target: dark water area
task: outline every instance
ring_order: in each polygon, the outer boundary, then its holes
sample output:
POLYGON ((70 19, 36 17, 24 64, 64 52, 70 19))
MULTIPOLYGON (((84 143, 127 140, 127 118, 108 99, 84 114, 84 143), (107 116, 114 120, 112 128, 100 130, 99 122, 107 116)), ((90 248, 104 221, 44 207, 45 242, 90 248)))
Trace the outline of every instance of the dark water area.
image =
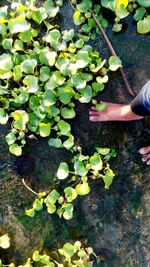
MULTIPOLYGON (((17 158, 9 154, 7 146, 5 142, 4 135, 8 132, 8 128, 1 127, 0 145, 1 149, 0 158, 0 193, 1 197, 0 212, 0 233, 8 231, 12 237, 10 250, 3 253, 3 259, 22 263, 34 250, 43 248, 48 251, 60 246, 67 242, 74 242, 79 239, 89 246, 92 246, 96 254, 100 256, 100 263, 94 266, 105 267, 149 267, 150 261, 149 245, 150 239, 149 235, 150 231, 150 200, 149 196, 150 168, 146 164, 142 162, 138 151, 140 147, 150 145, 150 119, 146 118, 140 121, 134 122, 118 122, 98 123, 94 124, 89 121, 88 113, 92 104, 77 104, 76 110, 77 114, 76 118, 71 121, 72 131, 77 141, 82 147, 84 152, 89 154, 93 153, 95 146, 115 148, 118 156, 111 161, 111 165, 116 174, 113 184, 109 190, 104 190, 102 181, 90 181, 91 193, 75 201, 75 205, 74 218, 70 221, 60 220, 57 215, 51 216, 45 211, 38 213, 33 219, 26 216, 24 212, 24 208, 30 208, 34 197, 23 186, 20 178, 29 178, 31 185, 38 192, 54 186, 53 176, 54 178, 58 166, 61 161, 65 161, 69 162, 70 157, 70 153, 63 149, 55 149, 48 146, 46 139, 41 139, 29 141, 24 153, 21 157, 17 158)), ((136 28, 130 16, 126 19, 126 25, 124 31, 117 34, 113 33, 110 24, 107 33, 119 57, 121 58, 126 74, 135 94, 137 94, 145 83, 150 79, 150 35, 141 36, 137 34, 136 28)), ((105 90, 96 98, 99 100, 104 100, 117 103, 129 103, 132 99, 125 87, 119 73, 112 77, 105 90)), ((69 29, 73 27, 72 14, 73 12, 69 3, 65 0, 65 4, 61 11, 61 15, 59 18, 64 29, 69 29)), ((99 51, 103 58, 108 58, 110 54, 108 49, 100 34, 96 39, 90 43, 95 50, 99 51)))

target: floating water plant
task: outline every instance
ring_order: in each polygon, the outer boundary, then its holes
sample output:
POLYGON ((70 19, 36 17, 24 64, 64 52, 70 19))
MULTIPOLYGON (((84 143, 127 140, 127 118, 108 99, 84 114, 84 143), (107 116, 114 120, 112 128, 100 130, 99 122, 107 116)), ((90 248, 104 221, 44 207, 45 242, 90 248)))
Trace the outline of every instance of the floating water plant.
POLYGON ((64 180, 67 186, 63 190, 63 194, 54 189, 47 193, 43 192, 37 193, 31 190, 37 197, 34 201, 32 209, 27 209, 26 214, 31 217, 35 216, 35 212, 41 211, 46 205, 47 212, 50 214, 57 213, 61 219, 62 216, 65 220, 69 220, 73 218, 73 212, 74 208, 73 203, 78 196, 82 196, 86 195, 90 193, 90 189, 89 180, 92 179, 94 180, 101 179, 103 180, 105 189, 109 189, 113 181, 115 174, 111 169, 108 163, 109 159, 116 156, 115 151, 108 148, 97 148, 95 153, 91 156, 86 155, 86 156, 81 153, 75 155, 72 160, 72 166, 71 170, 66 162, 61 162, 58 168, 56 176, 58 180, 64 180))

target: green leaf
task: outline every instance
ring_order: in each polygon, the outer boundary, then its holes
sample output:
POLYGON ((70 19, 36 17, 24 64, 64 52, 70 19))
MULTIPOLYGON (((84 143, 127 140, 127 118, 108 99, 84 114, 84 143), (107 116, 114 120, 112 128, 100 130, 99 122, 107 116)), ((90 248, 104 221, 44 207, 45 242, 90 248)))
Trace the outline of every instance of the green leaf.
POLYGON ((38 98, 35 96, 31 96, 29 99, 29 108, 32 110, 36 110, 38 108, 39 102, 38 98))
POLYGON ((51 74, 49 67, 41 67, 40 72, 40 81, 45 82, 50 78, 50 72, 51 74))
POLYGON ((138 4, 143 7, 148 8, 150 7, 150 0, 137 0, 138 4))
POLYGON ((74 164, 74 168, 76 173, 81 176, 85 176, 88 172, 88 171, 84 165, 85 164, 81 161, 77 160, 74 164))
POLYGON ((24 50, 24 46, 22 41, 18 39, 16 39, 14 43, 14 48, 13 46, 12 52, 17 51, 23 51, 24 50))
POLYGON ((98 104, 95 105, 97 106, 95 106, 97 111, 102 111, 106 109, 106 105, 102 103, 98 104))
POLYGON ((48 213, 52 214, 55 213, 56 209, 56 206, 53 204, 49 204, 48 203, 47 208, 48 213))
MULTIPOLYGON (((65 207, 63 204, 63 208, 65 208, 65 210, 63 214, 64 219, 69 220, 73 218, 73 209, 74 209, 72 204, 68 203, 70 204, 65 204, 65 207)), ((68 255, 70 254, 71 256, 71 250, 70 253, 68 249, 70 248, 67 249, 66 247, 64 254, 65 255, 69 254, 68 255)))
POLYGON ((29 121, 29 117, 27 112, 23 110, 16 110, 13 114, 14 120, 17 121, 21 121, 25 124, 29 121))
POLYGON ((13 34, 26 31, 30 29, 30 24, 26 21, 25 17, 20 15, 21 16, 17 16, 19 17, 9 19, 8 23, 8 27, 11 34, 13 34))
POLYGON ((0 109, 0 124, 4 125, 5 124, 7 123, 8 119, 8 115, 1 107, 0 109))
POLYGON ((34 262, 39 261, 40 261, 41 255, 40 257, 39 251, 35 251, 32 256, 33 261, 36 261, 34 262))
POLYGON ((33 206, 34 210, 39 211, 43 209, 43 199, 35 199, 34 204, 33 202, 33 206))
POLYGON ((27 87, 28 92, 31 93, 35 93, 39 91, 39 87, 37 78, 35 76, 29 75, 25 77, 23 81, 23 82, 27 87))
POLYGON ((96 93, 104 90, 104 84, 100 84, 96 82, 94 82, 93 84, 92 82, 92 87, 94 91, 95 93, 96 91, 96 93))
POLYGON ((0 237, 0 247, 4 249, 6 249, 10 247, 10 239, 8 235, 9 234, 5 234, 1 236, 0 237))
POLYGON ((29 30, 22 32, 19 34, 19 39, 20 37, 21 41, 25 42, 29 42, 33 40, 33 29, 29 29, 29 30))
POLYGON ((71 30, 66 30, 62 31, 63 36, 61 37, 67 42, 72 41, 73 38, 75 34, 74 31, 74 29, 69 29, 71 30))
POLYGON ((34 209, 32 208, 33 209, 25 210, 26 215, 30 217, 34 217, 35 213, 34 209))
POLYGON ((81 50, 77 53, 77 59, 75 64, 77 68, 83 68, 87 66, 90 62, 91 60, 89 56, 89 53, 87 51, 81 50))
POLYGON ((73 15, 73 20, 75 25, 80 25, 84 22, 84 18, 82 16, 80 11, 76 10, 73 15))
POLYGON ((39 125, 39 133, 42 137, 46 137, 50 135, 51 129, 51 124, 49 123, 45 123, 41 122, 39 125))
POLYGON ((50 31, 49 31, 47 35, 44 37, 43 36, 43 40, 51 44, 52 47, 57 48, 59 44, 59 40, 61 36, 60 31, 55 29, 50 31))
POLYGON ((55 7, 53 0, 47 0, 46 2, 45 0, 44 7, 46 11, 50 18, 51 16, 51 18, 55 17, 59 10, 59 7, 57 6, 55 7))
POLYGON ((15 144, 11 144, 9 147, 9 151, 16 156, 21 156, 22 152, 22 147, 17 145, 18 144, 13 143, 15 144))
POLYGON ((84 45, 84 40, 82 39, 78 39, 80 40, 77 40, 75 44, 76 48, 82 48, 84 45))
POLYGON ((57 175, 58 179, 62 180, 67 178, 69 174, 69 168, 66 162, 61 162, 57 171, 57 175))
POLYGON ((142 7, 141 7, 137 9, 136 10, 134 17, 134 20, 138 21, 143 19, 145 12, 146 14, 146 9, 142 7))
POLYGON ((142 20, 137 23, 137 31, 141 34, 146 34, 150 32, 150 15, 148 16, 142 20))
POLYGON ((97 149, 98 153, 100 153, 101 155, 105 155, 104 156, 110 153, 110 148, 99 148, 97 149))
POLYGON ((0 8, 0 20, 2 18, 6 18, 8 13, 7 9, 8 11, 8 6, 6 5, 1 7, 0 8))
POLYGON ((7 135, 6 135, 5 139, 6 137, 6 141, 8 144, 9 145, 13 144, 16 140, 16 137, 14 133, 12 132, 11 132, 7 135))
POLYGON ((65 196, 67 200, 67 202, 71 202, 77 198, 77 194, 76 190, 71 187, 67 187, 67 189, 66 187, 64 191, 65 195, 65 196))
POLYGON ((45 8, 41 7, 37 9, 32 11, 31 14, 31 18, 36 22, 39 24, 41 24, 43 20, 47 18, 47 14, 45 8))
POLYGON ((62 147, 62 143, 61 139, 57 138, 53 138, 49 139, 49 140, 48 144, 53 147, 59 148, 62 147))
POLYGON ((74 136, 70 134, 68 136, 70 137, 63 143, 63 147, 64 147, 68 150, 74 146, 74 136))
POLYGON ((0 34, 2 34, 2 35, 6 33, 7 31, 7 26, 4 24, 0 24, 0 34))
POLYGON ((49 193, 45 200, 45 203, 49 202, 47 203, 50 204, 48 203, 52 204, 55 204, 58 199, 59 199, 60 195, 55 189, 49 193))
POLYGON ((20 66, 21 66, 21 71, 27 74, 33 74, 34 72, 34 70, 37 65, 37 61, 34 59, 28 59, 24 61, 23 61, 20 66))
POLYGON ((103 166, 103 163, 101 157, 98 153, 95 152, 93 156, 90 157, 90 164, 92 165, 92 169, 98 171, 102 170, 103 166))
POLYGON ((82 2, 81 3, 77 5, 77 9, 80 11, 84 13, 88 11, 92 6, 92 4, 90 0, 82 0, 82 2))
POLYGON ((77 188, 75 188, 78 195, 85 195, 89 193, 90 192, 90 188, 87 182, 83 182, 85 183, 79 184, 75 187, 77 188))
POLYGON ((60 131, 61 135, 69 136, 67 135, 70 133, 71 129, 70 124, 69 124, 63 120, 60 120, 58 123, 58 127, 60 131))
POLYGON ((118 9, 116 9, 116 14, 119 19, 122 19, 128 16, 129 14, 129 12, 128 12, 123 4, 122 3, 118 9))
POLYGON ((70 119, 74 118, 76 114, 73 108, 70 108, 70 109, 66 107, 65 107, 61 109, 61 116, 66 119, 70 119))
POLYGON ((6 70, 7 71, 12 69, 13 65, 12 59, 11 55, 7 54, 2 54, 0 57, 0 70, 6 70))
POLYGON ((2 45, 4 49, 9 50, 13 49, 12 48, 13 39, 11 38, 7 39, 5 39, 2 41, 2 45))
POLYGON ((91 101, 92 97, 92 89, 88 84, 86 87, 80 90, 81 96, 79 99, 80 102, 83 103, 89 103, 91 101))
POLYGON ((115 71, 120 67, 122 66, 122 63, 120 59, 116 56, 111 56, 109 59, 109 68, 111 71, 115 71))
POLYGON ((105 189, 109 189, 109 188, 113 181, 113 179, 115 175, 111 169, 107 169, 107 172, 106 170, 104 177, 103 175, 103 180, 105 184, 105 189))
POLYGON ((40 52, 40 54, 39 58, 41 63, 47 65, 52 66, 54 65, 56 60, 57 54, 55 51, 50 51, 48 47, 43 48, 40 52))
POLYGON ((54 90, 46 90, 46 93, 45 91, 43 102, 46 107, 48 107, 54 105, 56 102, 56 94, 54 90))
POLYGON ((122 24, 119 23, 115 23, 113 27, 113 31, 116 32, 120 32, 122 29, 122 24))

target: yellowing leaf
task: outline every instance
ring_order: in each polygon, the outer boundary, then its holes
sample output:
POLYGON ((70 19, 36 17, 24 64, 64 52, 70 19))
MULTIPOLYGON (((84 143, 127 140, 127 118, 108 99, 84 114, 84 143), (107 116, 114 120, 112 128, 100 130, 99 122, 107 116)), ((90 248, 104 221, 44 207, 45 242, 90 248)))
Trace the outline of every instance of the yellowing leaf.
POLYGON ((123 5, 124 5, 125 9, 128 5, 129 1, 127 0, 117 0, 116 3, 116 7, 115 8, 116 10, 120 9, 120 6, 123 5))

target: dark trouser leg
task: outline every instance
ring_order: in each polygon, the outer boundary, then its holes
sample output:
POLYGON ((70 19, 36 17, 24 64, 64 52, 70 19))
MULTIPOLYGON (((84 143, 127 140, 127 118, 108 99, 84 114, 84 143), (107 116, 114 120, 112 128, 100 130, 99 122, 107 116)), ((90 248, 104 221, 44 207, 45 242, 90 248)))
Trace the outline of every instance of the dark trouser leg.
POLYGON ((140 116, 145 116, 150 115, 150 80, 141 90, 139 93, 131 103, 131 108, 132 112, 140 116))

